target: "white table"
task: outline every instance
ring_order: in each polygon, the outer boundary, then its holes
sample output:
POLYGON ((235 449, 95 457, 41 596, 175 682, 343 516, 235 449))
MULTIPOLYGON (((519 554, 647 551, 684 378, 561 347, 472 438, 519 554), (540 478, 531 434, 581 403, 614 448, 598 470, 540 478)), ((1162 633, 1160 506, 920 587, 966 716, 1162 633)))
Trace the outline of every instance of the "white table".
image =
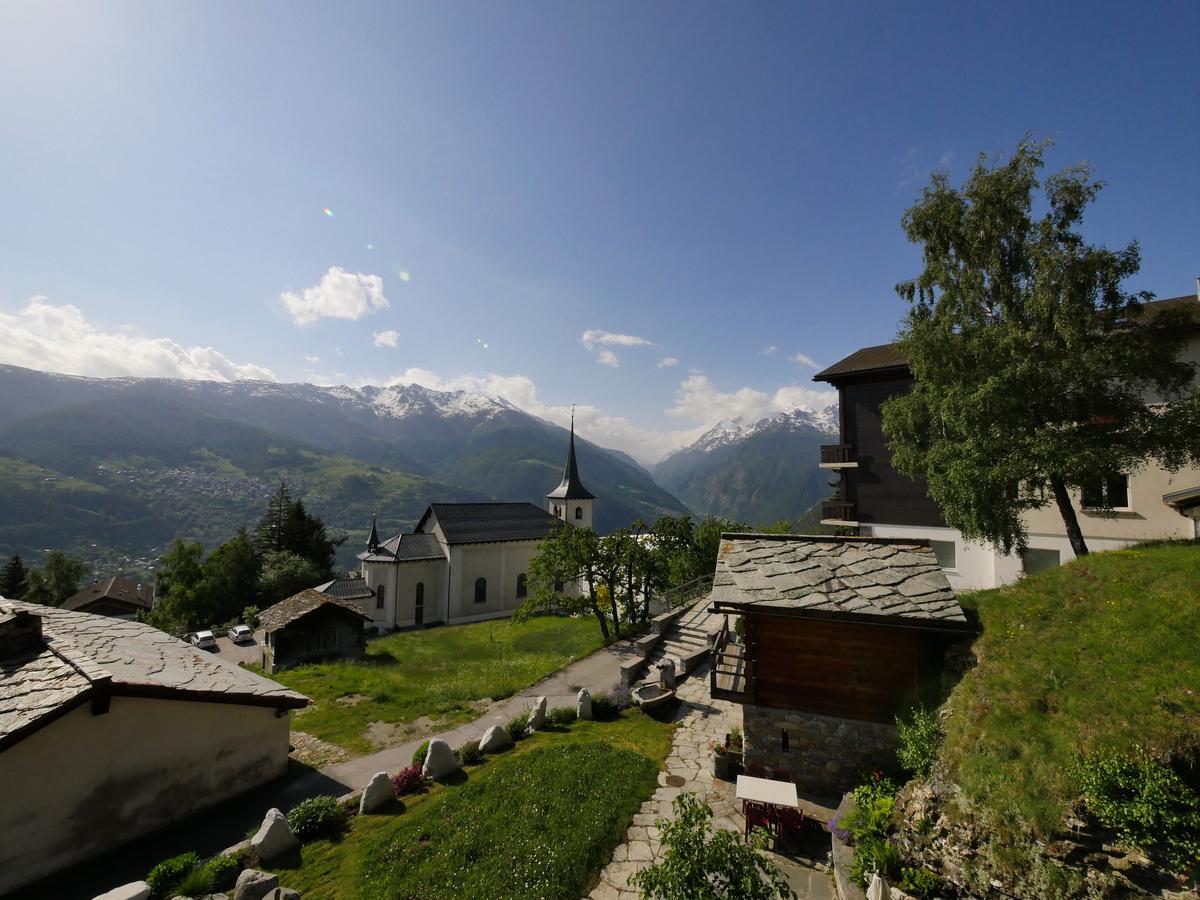
POLYGON ((798 797, 795 783, 754 777, 745 775, 739 775, 736 784, 736 799, 746 801, 755 802, 794 809, 798 807, 798 797))

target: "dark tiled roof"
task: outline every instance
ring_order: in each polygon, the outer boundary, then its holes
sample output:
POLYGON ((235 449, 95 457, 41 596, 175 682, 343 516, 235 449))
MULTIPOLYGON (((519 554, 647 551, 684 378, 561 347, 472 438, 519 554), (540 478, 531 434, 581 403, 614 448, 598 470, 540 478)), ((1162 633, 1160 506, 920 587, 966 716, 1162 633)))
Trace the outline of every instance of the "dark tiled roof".
POLYGON ((416 532, 432 531, 431 514, 441 527, 447 542, 451 544, 494 542, 522 540, 539 540, 545 537, 557 519, 548 512, 530 503, 438 503, 431 505, 416 526, 416 532))
POLYGON ((298 620, 324 605, 333 605, 355 614, 370 622, 370 617, 359 603, 352 599, 345 599, 310 588, 278 602, 260 613, 260 621, 265 632, 272 633, 298 620))
POLYGON ((369 599, 374 596, 373 591, 368 587, 364 578, 358 577, 343 576, 317 588, 321 593, 345 600, 358 600, 369 599))
MULTIPOLYGON (((907 369, 907 360, 897 345, 893 343, 860 349, 813 376, 813 380, 829 382, 841 377, 892 370, 899 372, 907 369)), ((1195 293, 1178 297, 1152 301, 1143 305, 1143 321, 1152 322, 1159 314, 1170 311, 1192 311, 1195 327, 1200 327, 1200 304, 1195 293)))
POLYGON ((772 609, 903 620, 932 625, 966 625, 966 618, 928 543, 920 541, 810 536, 722 535, 711 598, 714 602, 748 605, 767 611, 772 609))
POLYGON ((64 601, 60 608, 68 610, 77 610, 96 601, 105 599, 128 604, 148 610, 152 608, 154 593, 151 585, 116 576, 100 580, 84 588, 64 601))
POLYGON ((380 544, 373 550, 364 551, 356 556, 359 560, 370 562, 400 562, 445 559, 445 553, 435 534, 400 534, 380 544))
POLYGON ((307 699, 275 682, 233 664, 145 624, 18 601, 0 600, 0 626, 13 622, 23 613, 40 619, 41 639, 25 650, 0 658, 0 748, 18 739, 43 721, 89 697, 97 685, 117 695, 167 696, 182 700, 200 700, 294 708, 306 706, 307 699))

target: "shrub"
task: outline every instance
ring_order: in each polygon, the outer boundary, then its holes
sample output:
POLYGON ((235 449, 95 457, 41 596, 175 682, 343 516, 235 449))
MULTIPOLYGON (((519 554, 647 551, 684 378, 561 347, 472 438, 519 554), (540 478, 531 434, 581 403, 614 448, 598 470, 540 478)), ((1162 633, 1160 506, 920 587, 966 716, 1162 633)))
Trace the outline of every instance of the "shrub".
POLYGON ((732 725, 728 734, 728 746, 734 750, 740 751, 743 746, 743 738, 741 730, 737 725, 732 725))
POLYGON ((898 716, 896 720, 900 745, 897 751, 897 758, 900 764, 910 775, 923 778, 928 777, 936 760, 941 745, 942 733, 935 713, 922 707, 914 707, 907 717, 898 716))
POLYGON ((230 855, 219 855, 208 861, 203 868, 208 881, 207 890, 199 893, 205 893, 209 890, 214 891, 221 891, 234 885, 243 867, 241 861, 238 857, 230 855))
POLYGON ((287 816, 288 823, 296 837, 302 841, 312 840, 321 837, 335 837, 346 827, 346 813, 334 796, 323 795, 304 800, 294 806, 287 816))
POLYGON ((887 878, 899 867, 901 859, 898 849, 885 839, 873 838, 856 844, 854 858, 850 868, 849 877, 854 884, 865 890, 875 872, 887 878))
POLYGON ((570 707, 557 707, 548 711, 547 716, 547 720, 550 724, 558 726, 566 726, 576 721, 576 712, 574 708, 570 707))
POLYGON ((180 895, 186 897, 199 897, 209 893, 212 888, 211 878, 205 868, 194 868, 175 884, 171 892, 175 895, 180 895))
POLYGON ((624 710, 628 708, 632 705, 632 697, 630 689, 619 684, 615 684, 607 696, 611 704, 618 710, 624 710))
POLYGON ((888 877, 898 868, 900 861, 899 851, 888 841, 887 837, 892 828, 895 806, 895 796, 899 786, 876 771, 871 778, 853 791, 854 809, 837 824, 848 833, 855 850, 850 872, 850 879, 864 890, 873 873, 877 871, 888 877))
POLYGON ((484 754, 480 749, 478 740, 473 740, 462 745, 454 751, 461 766, 480 764, 483 760, 484 754))
POLYGON ((927 869, 922 868, 902 867, 900 887, 904 892, 918 900, 932 900, 940 893, 942 885, 942 879, 936 874, 927 869))
POLYGON ((525 737, 528 729, 530 715, 528 710, 510 720, 506 725, 506 729, 511 739, 516 742, 525 737))
POLYGON ((242 610, 242 620, 247 626, 253 630, 258 628, 260 623, 259 615, 260 611, 258 607, 254 605, 249 605, 242 610))
POLYGON ((392 785, 394 793, 397 797, 415 793, 421 790, 425 783, 421 765, 414 764, 400 770, 392 778, 392 785))
POLYGON ((172 857, 161 862, 152 868, 146 877, 146 881, 155 896, 172 895, 169 894, 180 881, 197 867, 199 859, 195 852, 189 852, 172 857))
POLYGON ((423 766, 425 760, 428 752, 429 741, 425 739, 414 752, 412 758, 412 764, 419 766, 423 766))
POLYGON ((1200 861, 1200 796, 1169 767, 1158 762, 1141 748, 1131 755, 1107 750, 1096 752, 1079 761, 1075 768, 1086 806, 1103 824, 1116 830, 1123 840, 1142 848, 1159 852, 1177 871, 1186 872, 1200 861))
POLYGON ((592 710, 594 719, 600 721, 606 721, 611 720, 617 717, 619 711, 612 703, 607 695, 600 694, 593 697, 592 710))

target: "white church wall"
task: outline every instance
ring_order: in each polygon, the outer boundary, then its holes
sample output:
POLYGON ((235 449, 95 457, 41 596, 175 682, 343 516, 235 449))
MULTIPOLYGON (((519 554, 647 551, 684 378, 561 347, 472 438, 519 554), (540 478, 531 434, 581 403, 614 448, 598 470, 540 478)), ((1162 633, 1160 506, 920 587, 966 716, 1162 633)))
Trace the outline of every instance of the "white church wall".
POLYGON ((508 541, 497 543, 458 545, 451 548, 449 605, 448 622, 457 623, 476 621, 508 615, 525 601, 517 596, 517 579, 520 574, 527 574, 529 562, 538 550, 540 541, 508 541), (481 577, 487 580, 486 602, 475 603, 475 581, 481 577))
POLYGON ((443 560, 422 562, 403 562, 393 567, 396 573, 395 588, 391 592, 393 599, 393 627, 408 627, 416 624, 415 613, 417 584, 423 585, 423 606, 422 625, 445 621, 446 612, 444 600, 446 576, 446 564, 443 560))

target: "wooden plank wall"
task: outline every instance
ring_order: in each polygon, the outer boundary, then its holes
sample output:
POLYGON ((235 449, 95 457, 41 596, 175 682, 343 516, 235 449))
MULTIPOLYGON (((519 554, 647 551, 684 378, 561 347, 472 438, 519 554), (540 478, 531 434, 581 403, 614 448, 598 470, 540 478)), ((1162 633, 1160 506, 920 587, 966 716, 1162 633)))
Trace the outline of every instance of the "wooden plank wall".
POLYGON ((928 656, 923 634, 915 630, 775 616, 747 615, 747 651, 752 660, 754 701, 757 705, 801 710, 813 713, 865 721, 892 722, 896 713, 915 698, 922 672, 922 656, 928 656))

